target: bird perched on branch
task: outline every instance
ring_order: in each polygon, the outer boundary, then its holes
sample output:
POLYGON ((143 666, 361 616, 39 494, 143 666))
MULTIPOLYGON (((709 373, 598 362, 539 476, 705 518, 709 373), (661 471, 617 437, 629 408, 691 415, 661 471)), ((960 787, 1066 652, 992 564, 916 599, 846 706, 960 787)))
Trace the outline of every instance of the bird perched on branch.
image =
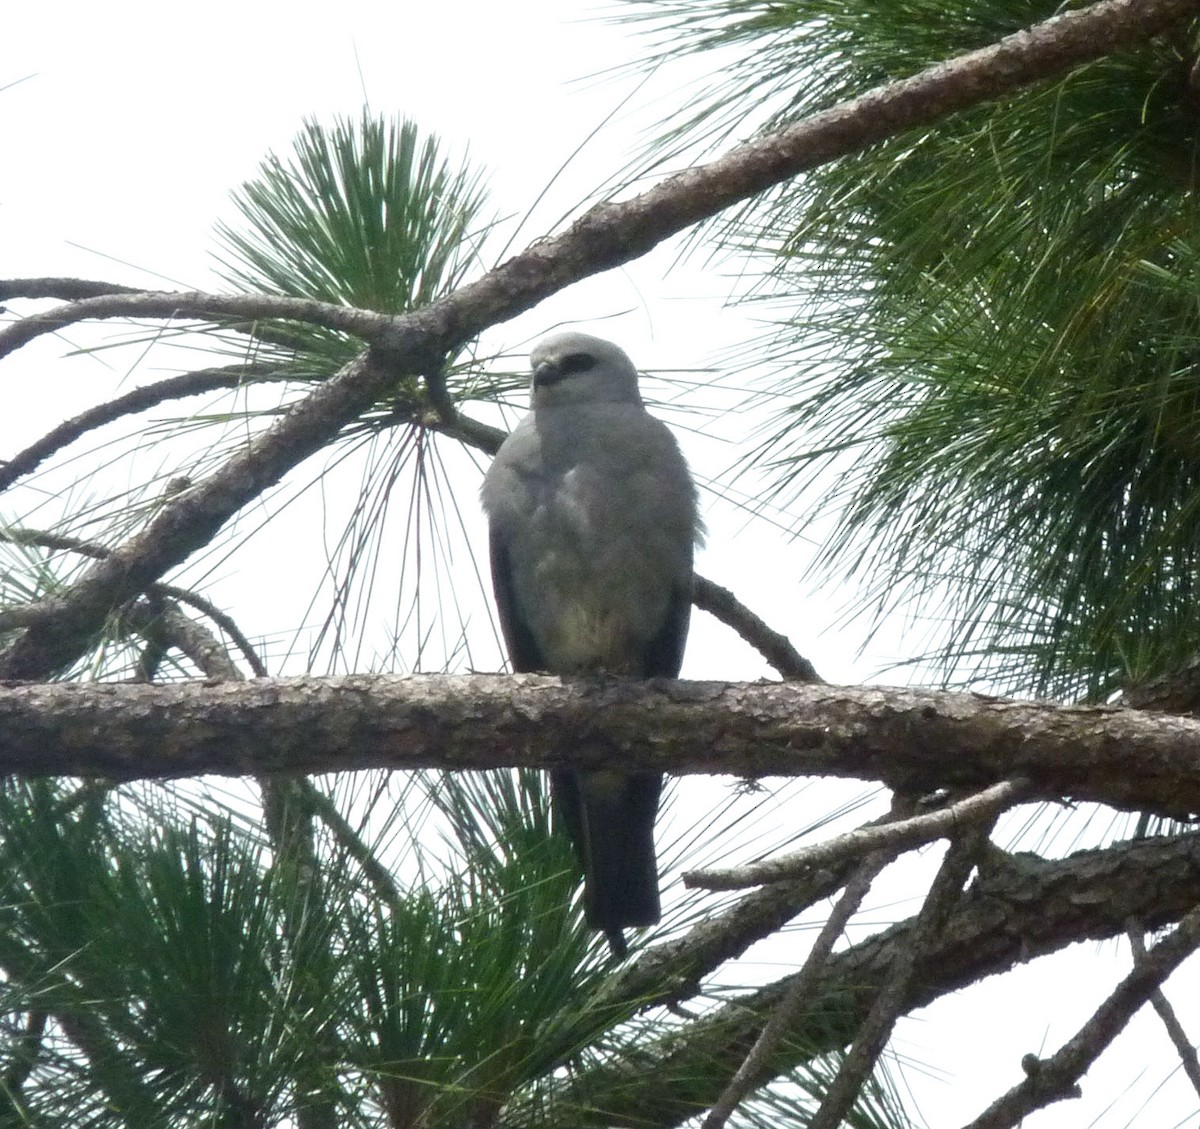
MULTIPOLYGON (((492 577, 502 630, 514 671, 570 675, 677 676, 681 665, 691 609, 693 548, 701 535, 695 488, 678 445, 666 426, 647 412, 639 393, 637 371, 621 348, 597 337, 571 332, 550 336, 533 349, 531 409, 500 448, 482 486, 482 501, 489 520, 492 577)), ((604 932, 617 956, 626 954, 624 928, 657 923, 660 907, 653 833, 662 773, 563 767, 550 774, 555 812, 565 825, 583 868, 585 916, 590 926, 604 932)))

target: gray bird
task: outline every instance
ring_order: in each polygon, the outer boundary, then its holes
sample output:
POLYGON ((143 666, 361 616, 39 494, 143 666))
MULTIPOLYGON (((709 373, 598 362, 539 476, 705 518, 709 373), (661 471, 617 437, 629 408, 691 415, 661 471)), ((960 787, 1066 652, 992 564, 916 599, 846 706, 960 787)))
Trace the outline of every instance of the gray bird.
MULTIPOLYGON (((647 412, 639 393, 637 371, 621 348, 597 337, 571 332, 547 337, 531 353, 531 409, 500 448, 482 484, 482 502, 489 520, 492 576, 501 626, 514 671, 676 677, 680 669, 689 621, 693 581, 693 547, 701 536, 695 489, 678 445, 666 426, 647 412)), ((661 918, 653 832, 662 780, 661 773, 563 769, 551 772, 553 802, 583 866, 586 921, 605 934, 618 957, 626 953, 623 928, 654 924, 661 918)))

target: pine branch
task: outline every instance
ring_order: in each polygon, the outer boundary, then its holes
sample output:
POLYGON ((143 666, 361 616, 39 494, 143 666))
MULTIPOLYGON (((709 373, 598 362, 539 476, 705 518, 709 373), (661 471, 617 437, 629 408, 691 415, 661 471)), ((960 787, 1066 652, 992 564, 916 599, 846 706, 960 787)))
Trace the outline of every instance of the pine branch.
POLYGON ((247 363, 195 371, 138 388, 92 408, 60 424, 8 460, 0 460, 0 492, 8 489, 21 478, 31 473, 44 461, 85 434, 125 416, 144 411, 167 400, 184 398, 224 388, 235 388, 246 384, 287 378, 278 366, 247 363))
MULTIPOLYGON (((374 855, 370 848, 329 798, 305 778, 277 780, 274 786, 270 778, 260 777, 259 784, 266 805, 272 804, 277 808, 286 806, 287 802, 301 806, 308 817, 316 816, 329 828, 334 838, 347 855, 358 863, 377 896, 393 908, 399 906, 403 899, 393 877, 374 855), (289 789, 286 799, 273 794, 273 788, 285 784, 289 789)), ((218 639, 174 607, 139 601, 126 613, 126 620, 133 629, 144 634, 153 632, 160 635, 164 644, 179 650, 210 680, 241 682, 243 675, 218 639)), ((266 677, 257 655, 251 650, 244 652, 251 661, 257 677, 266 677)))
POLYGON ((1151 996, 1177 967, 1200 946, 1200 909, 1193 909, 1179 924, 1173 932, 1156 945, 1135 966, 1078 1032, 1049 1059, 1040 1059, 1030 1053, 1021 1062, 1027 1078, 994 1103, 964 1129, 1010 1129, 1035 1110, 1067 1098, 1081 1096, 1079 1080, 1100 1054, 1124 1028, 1133 1015, 1151 996))
POLYGON ((756 1088, 771 1077, 769 1063, 778 1053, 788 1034, 810 999, 818 977, 829 956, 878 875, 895 857, 897 850, 877 850, 860 863, 814 941, 802 966, 749 1052, 702 1123, 702 1129, 722 1129, 739 1104, 756 1088))
MULTIPOLYGON (((229 638, 241 652, 255 677, 267 677, 268 672, 256 649, 231 616, 209 600, 194 591, 171 585, 157 584, 150 586, 146 594, 151 601, 176 601, 195 608, 214 622, 229 638)), ((71 536, 23 528, 0 528, 0 541, 75 553, 98 560, 105 560, 112 551, 100 544, 71 536)), ((0 610, 0 629, 4 629, 8 617, 19 623, 24 621, 23 613, 31 612, 31 608, 14 607, 0 610)), ((210 675, 203 662, 197 662, 198 668, 210 675)), ((180 649, 193 658, 184 646, 180 649)), ((225 653, 214 640, 213 645, 225 653)), ((233 677, 227 673, 220 677, 233 677)))
POLYGON ((1181 816, 1200 810, 1200 721, 1112 707, 1073 707, 925 690, 660 680, 566 679, 540 675, 356 676, 256 680, 248 683, 147 685, 75 683, 0 686, 0 772, 40 775, 109 775, 118 779, 163 778, 202 773, 251 774, 430 768, 454 770, 571 763, 590 768, 601 754, 606 768, 739 775, 820 775, 882 782, 895 791, 921 794, 942 788, 975 789, 1022 776, 1029 779, 1029 799, 1086 799, 1122 809, 1181 816), (580 732, 599 740, 574 742, 580 732))
POLYGON ((310 299, 273 295, 228 295, 197 292, 125 292, 84 298, 13 322, 0 333, 0 359, 42 336, 80 322, 92 320, 149 318, 209 322, 226 320, 230 318, 298 321, 347 333, 369 342, 379 339, 390 329, 392 318, 388 315, 310 299))
MULTIPOLYGON (((1174 1009, 1162 989, 1157 989, 1150 995, 1150 1002, 1159 1017, 1180 1060, 1181 1067, 1200 1099, 1200 1059, 1195 1046, 1188 1037, 1174 1009)), ((1138 923, 1132 921, 1127 931, 1135 963, 1146 960, 1147 952, 1142 929, 1138 923)))
POLYGON ((739 602, 732 592, 698 575, 695 579, 693 598, 696 607, 706 611, 733 630, 760 653, 785 680, 814 683, 823 682, 812 663, 799 654, 786 636, 771 629, 767 623, 739 602))
POLYGON ((1084 9, 1066 12, 982 48, 929 67, 910 77, 883 86, 775 132, 733 148, 726 156, 675 175, 630 201, 600 204, 581 217, 562 235, 543 240, 430 308, 455 339, 466 340, 498 321, 524 311, 573 282, 640 257, 667 238, 793 176, 919 126, 928 126, 956 112, 1060 75, 1074 67, 1138 43, 1196 13, 1195 0, 1103 0, 1084 9))
POLYGON ((52 298, 64 301, 76 301, 109 295, 145 293, 142 289, 105 281, 63 277, 44 277, 40 278, 20 278, 0 280, 0 302, 15 299, 41 299, 52 298))
POLYGON ((1023 779, 1003 782, 954 802, 944 808, 899 821, 872 824, 808 847, 758 863, 737 868, 685 871, 681 876, 686 887, 714 890, 737 889, 764 883, 793 880, 821 866, 827 866, 847 858, 861 858, 872 850, 889 849, 896 853, 923 845, 936 839, 960 834, 973 822, 992 818, 1008 808, 1022 802, 1028 790, 1028 782, 1023 779))
MULTIPOLYGON (((1100 940, 1122 935, 1130 915, 1154 929, 1182 920, 1200 900, 1200 836, 1188 835, 1169 839, 1137 840, 1056 860, 1020 856, 1019 864, 997 869, 987 862, 951 913, 939 938, 920 954, 901 1008, 904 1015, 977 981, 1084 940, 1100 940)), ((636 1061, 617 1061, 582 1071, 554 1097, 561 1118, 547 1112, 546 1125, 677 1127, 717 1100, 725 1078, 735 1071, 758 1036, 764 1019, 777 1008, 796 980, 793 975, 742 997, 656 1044, 639 1046, 636 1061)), ((912 947, 915 919, 907 920, 831 957, 815 983, 804 1010, 768 1069, 772 1076, 849 1043, 888 978, 898 954, 912 947)))
POLYGON ((778 931, 807 908, 835 895, 852 879, 860 864, 858 859, 844 859, 833 866, 816 871, 802 879, 765 886, 744 896, 732 905, 703 919, 682 938, 662 943, 640 953, 632 963, 607 979, 590 1005, 601 1011, 608 1009, 618 1011, 634 1002, 642 1008, 674 1003, 695 995, 701 988, 703 978, 724 963, 742 956, 754 943, 778 931))
POLYGON ((909 943, 896 952, 893 964, 856 1033, 850 1049, 809 1124, 809 1129, 837 1129, 850 1111, 861 1088, 874 1069, 912 991, 918 965, 939 941, 947 921, 960 898, 964 885, 986 844, 996 817, 992 815, 984 826, 971 829, 951 843, 912 927, 909 943))

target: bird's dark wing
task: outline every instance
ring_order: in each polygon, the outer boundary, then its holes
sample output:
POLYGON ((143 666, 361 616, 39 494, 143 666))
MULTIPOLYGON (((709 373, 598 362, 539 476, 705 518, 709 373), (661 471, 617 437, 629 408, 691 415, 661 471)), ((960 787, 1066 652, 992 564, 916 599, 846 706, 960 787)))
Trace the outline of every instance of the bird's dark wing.
POLYGON ((646 677, 677 677, 682 663, 689 626, 692 601, 692 584, 690 576, 687 582, 674 584, 666 616, 661 627, 644 652, 642 674, 646 677))
POLYGON ((543 672, 547 669, 540 651, 527 625, 523 620, 516 598, 506 536, 494 525, 490 532, 490 560, 494 592, 503 636, 512 668, 517 673, 543 672))

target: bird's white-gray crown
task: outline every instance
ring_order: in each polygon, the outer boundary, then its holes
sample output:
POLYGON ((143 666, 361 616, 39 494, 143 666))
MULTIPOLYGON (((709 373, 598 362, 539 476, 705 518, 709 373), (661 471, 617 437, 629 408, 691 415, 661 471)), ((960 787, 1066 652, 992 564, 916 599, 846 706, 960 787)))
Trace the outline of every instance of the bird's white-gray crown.
POLYGON ((536 345, 530 356, 532 375, 532 401, 535 408, 552 406, 606 402, 626 402, 641 403, 637 370, 625 352, 607 340, 577 332, 566 332, 550 336, 536 345))

